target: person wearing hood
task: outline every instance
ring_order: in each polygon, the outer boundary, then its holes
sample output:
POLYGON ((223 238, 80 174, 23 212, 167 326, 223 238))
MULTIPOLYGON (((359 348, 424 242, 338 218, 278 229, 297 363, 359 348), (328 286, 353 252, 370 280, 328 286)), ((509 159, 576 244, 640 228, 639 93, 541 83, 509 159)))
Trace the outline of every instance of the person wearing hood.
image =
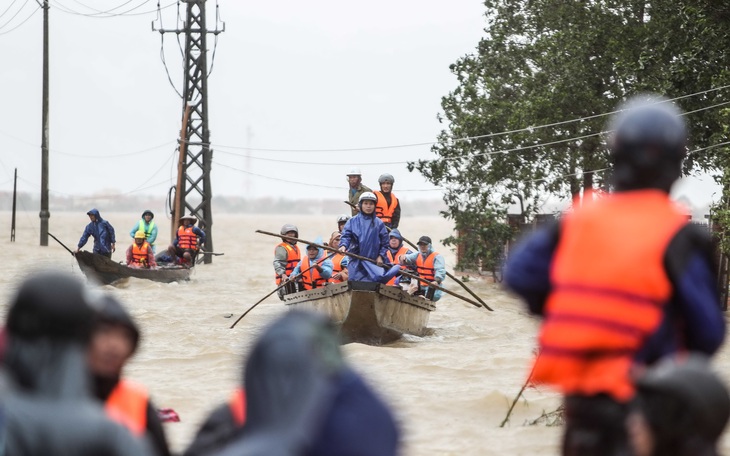
POLYGON ((377 196, 376 211, 376 216, 381 219, 388 228, 398 229, 401 212, 401 207, 398 198, 391 192, 394 184, 394 178, 391 174, 385 173, 380 176, 378 180, 380 187, 380 191, 373 192, 377 196))
POLYGON ((110 223, 102 218, 98 210, 94 208, 86 212, 91 222, 86 226, 78 243, 76 252, 79 252, 81 248, 85 246, 90 236, 94 238, 93 249, 93 253, 102 255, 111 258, 112 254, 115 250, 115 245, 116 241, 114 229, 110 223))
POLYGON ((345 224, 341 237, 339 251, 347 252, 371 259, 374 263, 351 257, 348 266, 349 279, 353 281, 362 281, 386 283, 399 271, 397 265, 384 273, 383 269, 388 245, 388 232, 382 221, 375 216, 375 205, 378 198, 371 192, 365 192, 359 197, 359 212, 345 224))
MULTIPOLYGON (((324 250, 316 246, 309 244, 306 249, 307 255, 301 259, 297 266, 293 270, 289 280, 296 280, 302 283, 304 289, 307 290, 323 287, 332 276, 333 266, 332 261, 325 255, 324 250)), ((322 245, 322 239, 319 237, 315 239, 314 244, 322 245)))
POLYGON ((400 432, 389 407, 345 361, 334 325, 328 317, 318 313, 293 310, 280 317, 266 328, 255 342, 245 363, 243 381, 245 388, 245 425, 218 450, 200 454, 223 456, 258 455, 275 456, 396 456, 400 445, 400 432))
POLYGON ((144 456, 153 454, 146 441, 134 438, 125 427, 108 418, 98 400, 92 396, 91 376, 87 360, 87 354, 98 303, 89 289, 72 275, 55 271, 33 273, 24 280, 11 303, 6 317, 7 347, 3 361, 4 371, 7 375, 11 391, 0 396, 2 415, 2 454, 30 456, 144 456))
MULTIPOLYGON (((340 252, 333 255, 331 259, 333 266, 332 275, 328 281, 334 283, 346 282, 349 277, 347 267, 349 263, 349 257, 340 252)), ((334 249, 338 249, 341 237, 340 231, 334 231, 331 235, 328 245, 334 249)))
POLYGON ((134 238, 137 232, 141 231, 145 234, 145 238, 152 248, 153 255, 156 251, 156 240, 158 233, 157 225, 153 221, 154 215, 151 210, 145 210, 142 215, 142 217, 139 221, 130 231, 130 237, 134 238))
MULTIPOLYGON (((399 264, 399 257, 413 253, 408 247, 404 245, 402 237, 398 229, 391 229, 389 235, 389 245, 386 254, 386 259, 388 264, 399 264)), ((402 276, 393 277, 386 285, 395 286, 406 285, 411 283, 410 277, 402 276)), ((401 270, 409 269, 405 265, 401 265, 401 270)), ((415 273, 415 269, 411 269, 409 272, 415 273)))
POLYGON ((420 278, 425 280, 429 283, 425 283, 419 280, 417 286, 414 282, 411 287, 417 290, 414 294, 421 295, 434 302, 439 300, 443 294, 443 291, 429 286, 429 284, 434 285, 441 286, 446 276, 445 261, 444 257, 433 250, 431 238, 425 235, 420 237, 417 243, 419 251, 399 256, 399 263, 403 265, 415 266, 418 274, 420 278))
POLYGON ((359 168, 352 168, 350 172, 347 174, 347 178, 349 186, 348 195, 348 201, 351 208, 351 215, 354 216, 359 212, 359 199, 362 194, 366 192, 373 192, 370 188, 362 184, 362 175, 359 168))
POLYGON ((146 437, 151 442, 158 456, 170 456, 164 431, 156 409, 150 400, 147 390, 141 385, 123 378, 123 368, 133 355, 139 344, 140 332, 133 319, 119 301, 109 294, 104 294, 99 299, 99 307, 92 333, 88 354, 88 361, 93 377, 94 395, 102 402, 109 418, 123 425, 135 436, 141 439, 146 437))

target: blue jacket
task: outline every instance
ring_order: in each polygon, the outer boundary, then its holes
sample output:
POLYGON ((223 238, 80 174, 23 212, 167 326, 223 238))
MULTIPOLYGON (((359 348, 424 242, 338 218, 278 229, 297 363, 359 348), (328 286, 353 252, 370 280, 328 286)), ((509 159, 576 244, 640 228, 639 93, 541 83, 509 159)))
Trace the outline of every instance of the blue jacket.
MULTIPOLYGON (((710 355, 716 352, 724 340, 725 332, 725 321, 720 307, 708 237, 690 224, 677 234, 668 247, 665 256, 665 265, 674 289, 670 299, 663 308, 664 312, 662 323, 635 356, 637 362, 652 363, 663 356, 685 349, 702 352, 710 355)), ((542 315, 545 302, 551 291, 550 275, 553 256, 560 238, 559 224, 549 228, 539 230, 516 247, 509 256, 504 273, 504 284, 524 299, 532 313, 542 315)))
MULTIPOLYGON (((388 247, 389 237, 387 230, 382 221, 373 214, 367 215, 361 212, 348 220, 343 229, 340 241, 340 247, 345 247, 348 252, 375 260, 380 256, 385 260, 388 247)), ((371 263, 351 257, 348 266, 349 280, 355 281, 386 282, 391 278, 384 280, 383 268, 371 263)))
MULTIPOLYGON (((443 288, 443 282, 446 276, 445 261, 444 257, 441 254, 437 253, 434 259, 434 279, 438 281, 443 288)), ((434 251, 431 244, 429 244, 426 254, 421 253, 420 250, 406 254, 405 258, 406 264, 415 267, 417 259, 420 254, 424 260, 434 251)), ((433 301, 438 301, 443 296, 443 290, 434 290, 433 301)), ((419 282, 420 289, 426 291, 429 287, 421 282, 419 282)))
POLYGON ((93 253, 104 254, 108 254, 112 252, 111 244, 116 243, 115 232, 111 224, 107 221, 101 218, 99 211, 94 208, 87 212, 87 215, 94 215, 96 220, 87 225, 77 245, 80 250, 87 242, 90 235, 94 238, 93 253))

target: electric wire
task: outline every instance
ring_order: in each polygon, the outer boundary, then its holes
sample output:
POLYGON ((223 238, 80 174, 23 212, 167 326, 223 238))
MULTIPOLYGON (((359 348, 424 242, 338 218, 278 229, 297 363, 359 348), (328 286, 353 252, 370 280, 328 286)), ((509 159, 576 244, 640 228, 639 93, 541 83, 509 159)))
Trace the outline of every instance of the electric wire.
MULTIPOLYGON (((0 36, 8 34, 14 31, 23 25, 34 16, 37 11, 42 8, 39 6, 33 10, 29 16, 13 27, 0 33, 0 36)), ((16 13, 4 24, 0 26, 0 30, 2 30, 10 24, 10 23, 23 9, 29 0, 27 0, 16 13)))
POLYGON ((17 0, 12 0, 12 1, 5 10, 1 13, 0 14, 0 18, 2 18, 12 7, 15 4, 17 0))
POLYGON ((146 4, 150 1, 149 0, 145 0, 145 2, 132 8, 124 12, 101 15, 97 13, 92 14, 90 13, 83 13, 72 9, 62 4, 57 0, 52 0, 55 7, 64 13, 69 14, 92 18, 101 19, 120 17, 129 17, 140 16, 158 12, 160 10, 166 9, 174 5, 177 0, 164 6, 158 8, 154 10, 141 11, 137 12, 131 12, 146 4))

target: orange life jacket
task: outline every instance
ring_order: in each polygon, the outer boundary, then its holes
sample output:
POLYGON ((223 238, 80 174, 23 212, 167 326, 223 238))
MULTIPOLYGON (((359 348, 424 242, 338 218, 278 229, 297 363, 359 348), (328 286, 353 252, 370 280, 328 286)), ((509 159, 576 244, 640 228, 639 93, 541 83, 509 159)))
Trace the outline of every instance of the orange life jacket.
POLYGON ((178 247, 181 249, 190 249, 197 250, 197 235, 193 231, 193 226, 188 227, 180 226, 177 233, 178 239, 178 247))
POLYGON ((146 267, 149 267, 148 260, 148 252, 151 247, 149 243, 146 241, 139 247, 135 241, 132 246, 132 264, 135 264, 146 267))
POLYGON ((592 395, 605 392, 620 402, 628 401, 635 393, 629 374, 636 352, 661 323, 664 305, 671 296, 672 287, 664 266, 664 257, 668 245, 676 234, 686 223, 686 217, 677 210, 666 194, 655 189, 618 193, 579 208, 562 221, 560 239, 554 254, 551 275, 552 290, 545 307, 545 317, 539 338, 541 349, 534 366, 533 381, 555 385, 566 394, 592 395))
MULTIPOLYGON (((390 263, 394 265, 398 263, 398 258, 402 255, 407 254, 408 250, 407 246, 402 246, 394 256, 389 249, 386 252, 387 259, 390 263)), ((385 284, 387 285, 394 286, 397 279, 397 275, 385 284)), ((400 265, 400 269, 405 269, 405 265, 400 265)))
MULTIPOLYGON (((299 262, 301 257, 299 247, 285 242, 281 242, 277 247, 281 246, 285 248, 287 252, 287 260, 285 272, 289 277, 299 262)), ((281 284, 281 276, 277 274, 275 277, 277 286, 281 284)))
MULTIPOLYGON (((419 251, 416 261, 416 265, 417 271, 420 277, 432 283, 435 279, 435 271, 434 262, 437 254, 434 250, 424 261, 423 256, 419 251)), ((421 286, 425 286, 424 285, 421 281, 421 286)))
POLYGON ((105 402, 105 410, 107 415, 115 421, 123 425, 134 435, 140 437, 146 432, 147 424, 147 413, 149 397, 145 388, 140 385, 121 379, 105 402))
POLYGON ((246 404, 245 391, 241 388, 237 388, 232 395, 229 401, 229 408, 232 416, 237 427, 241 428, 245 424, 246 414, 246 404))
MULTIPOLYGON (((320 274, 316 267, 312 267, 310 270, 310 260, 308 256, 304 256, 301 261, 300 271, 307 271, 302 274, 302 283, 305 290, 308 290, 321 287, 327 282, 320 274)), ((323 256, 323 258, 315 262, 315 264, 320 264, 327 258, 323 256)))
POLYGON ((393 193, 390 194, 391 198, 391 202, 389 206, 384 196, 381 191, 375 191, 374 193, 377 199, 376 204, 375 211, 375 215, 382 220, 381 221, 389 226, 392 222, 392 218, 396 208, 398 204, 398 200, 393 193))
MULTIPOLYGON (((342 261, 346 256, 341 253, 336 253, 331 259, 333 264, 333 268, 332 277, 336 274, 341 272, 344 268, 342 265, 342 261)), ((336 283, 343 282, 339 279, 330 278, 327 282, 336 283)))

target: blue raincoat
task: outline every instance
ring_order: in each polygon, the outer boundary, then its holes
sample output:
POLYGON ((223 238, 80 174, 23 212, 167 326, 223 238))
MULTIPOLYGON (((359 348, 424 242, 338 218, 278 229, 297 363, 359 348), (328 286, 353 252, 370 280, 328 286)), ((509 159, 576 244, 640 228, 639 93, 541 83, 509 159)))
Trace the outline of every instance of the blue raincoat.
POLYGON ((87 212, 87 215, 94 215, 96 220, 87 225, 77 245, 80 250, 87 242, 90 236, 94 237, 93 253, 108 255, 112 253, 112 244, 116 243, 115 234, 115 230, 109 222, 101 218, 99 211, 94 208, 87 212))
MULTIPOLYGON (((369 215, 360 212, 355 216, 347 221, 343 229, 340 241, 340 247, 345 247, 348 252, 375 260, 380 256, 385 260, 388 247, 389 237, 386 227, 380 219, 376 217, 374 213, 369 215)), ((348 266, 349 281, 364 281, 386 283, 399 272, 399 267, 395 266, 387 270, 375 264, 351 257, 348 266)))

